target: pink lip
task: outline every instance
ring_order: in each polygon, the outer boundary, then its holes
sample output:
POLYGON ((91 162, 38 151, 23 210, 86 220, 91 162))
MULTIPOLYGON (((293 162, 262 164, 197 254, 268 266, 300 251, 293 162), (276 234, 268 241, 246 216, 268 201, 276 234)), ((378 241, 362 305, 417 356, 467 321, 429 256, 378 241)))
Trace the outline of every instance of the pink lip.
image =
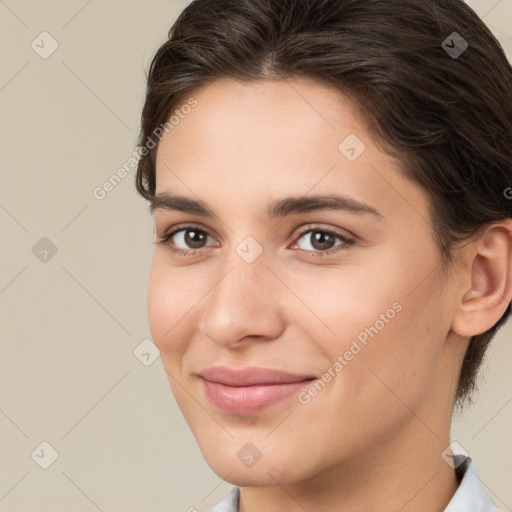
POLYGON ((300 375, 274 369, 253 367, 234 369, 223 366, 209 368, 198 373, 202 380, 206 396, 221 411, 229 414, 246 415, 257 413, 277 402, 294 395, 314 379, 311 375, 300 375))

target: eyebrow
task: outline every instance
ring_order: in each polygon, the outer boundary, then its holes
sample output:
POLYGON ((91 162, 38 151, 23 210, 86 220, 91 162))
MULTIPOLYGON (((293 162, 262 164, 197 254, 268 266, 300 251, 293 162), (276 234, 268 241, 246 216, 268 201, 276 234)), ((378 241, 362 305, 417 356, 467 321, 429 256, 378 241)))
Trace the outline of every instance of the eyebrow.
MULTIPOLYGON (((315 196, 288 197, 272 201, 268 204, 266 215, 269 219, 282 217, 292 214, 298 214, 323 210, 334 210, 343 211, 359 215, 369 214, 374 216, 379 219, 384 219, 383 215, 373 207, 365 203, 346 196, 332 195, 319 195, 315 196)), ((179 211, 190 214, 198 215, 207 218, 212 218, 216 217, 215 213, 202 201, 189 198, 182 196, 171 195, 167 193, 161 193, 156 195, 151 199, 149 210, 152 215, 157 210, 179 211)))

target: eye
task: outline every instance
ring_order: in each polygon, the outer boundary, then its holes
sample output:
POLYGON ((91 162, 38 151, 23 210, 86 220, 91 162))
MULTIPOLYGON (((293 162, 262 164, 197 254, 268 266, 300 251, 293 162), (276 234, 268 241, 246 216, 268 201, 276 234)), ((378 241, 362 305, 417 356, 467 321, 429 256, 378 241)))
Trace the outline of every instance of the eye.
MULTIPOLYGON (((293 244, 292 249, 298 248, 302 251, 309 257, 325 256, 348 249, 349 246, 355 243, 355 240, 344 235, 332 229, 317 227, 313 228, 309 227, 298 234, 298 238, 299 242, 293 244), (301 242, 302 239, 306 240, 306 243, 301 242), (340 243, 335 243, 337 239, 340 243)), ((213 239, 206 231, 195 226, 189 225, 175 227, 167 232, 154 243, 165 246, 172 252, 182 256, 187 256, 196 254, 201 249, 208 247, 206 244, 208 238, 213 239)), ((214 243, 209 246, 216 246, 214 243)))
POLYGON ((318 228, 310 228, 302 231, 299 235, 299 242, 294 244, 292 248, 298 248, 308 253, 312 256, 323 256, 346 249, 356 241, 334 230, 326 228, 318 228), (305 239, 306 243, 301 244, 300 240, 305 239), (340 240, 340 243, 336 243, 336 239, 340 240))
POLYGON ((166 246, 173 252, 185 255, 192 254, 206 246, 205 244, 209 237, 212 238, 206 231, 193 226, 188 225, 186 226, 178 226, 166 233, 155 242, 157 244, 166 246))

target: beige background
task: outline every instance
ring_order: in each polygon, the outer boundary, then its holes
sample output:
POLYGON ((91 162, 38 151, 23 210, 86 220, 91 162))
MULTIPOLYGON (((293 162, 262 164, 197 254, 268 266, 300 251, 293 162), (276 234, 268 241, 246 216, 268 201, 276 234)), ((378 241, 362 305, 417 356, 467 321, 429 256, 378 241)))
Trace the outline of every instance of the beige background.
MULTIPOLYGON (((145 70, 178 13, 186 6, 185 0, 117 1, 0 1, 0 75, 1 157, 0 208, 1 257, 0 281, 0 512, 54 511, 103 512, 206 510, 232 488, 207 467, 172 397, 159 357, 147 367, 132 352, 149 334, 146 312, 146 284, 152 248, 152 224, 143 200, 134 193, 133 171, 101 201, 92 194, 129 159, 136 143, 145 84, 145 70), (58 44, 56 52, 44 59, 30 46, 34 39, 40 52, 52 48, 47 35, 43 46, 39 34, 46 30, 58 44), (58 252, 35 256, 32 249, 44 236, 51 240, 58 252), (50 461, 50 450, 39 444, 46 440, 58 453, 58 459, 45 470, 39 464, 50 461)), ((469 451, 490 494, 504 510, 512 510, 512 447, 511 324, 501 332, 488 356, 475 406, 454 423, 453 438, 469 451)), ((478 0, 470 2, 506 47, 509 57, 512 51, 512 0, 478 0)))

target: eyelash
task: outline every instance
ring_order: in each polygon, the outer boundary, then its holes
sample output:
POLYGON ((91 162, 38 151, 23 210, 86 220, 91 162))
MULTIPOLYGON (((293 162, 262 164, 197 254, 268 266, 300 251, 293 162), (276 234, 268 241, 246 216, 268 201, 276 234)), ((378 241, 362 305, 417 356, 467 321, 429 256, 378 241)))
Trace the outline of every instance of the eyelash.
MULTIPOLYGON (((342 235, 333 229, 325 228, 313 228, 309 226, 302 231, 297 236, 297 240, 300 240, 306 233, 317 232, 326 233, 336 238, 340 239, 343 243, 335 246, 333 248, 323 251, 315 251, 299 249, 301 251, 307 254, 307 257, 321 257, 346 250, 355 243, 355 240, 342 235)), ((176 234, 182 231, 194 230, 199 231, 208 235, 207 231, 192 225, 182 225, 173 229, 157 239, 154 243, 158 245, 162 245, 166 247, 172 252, 181 256, 192 256, 202 249, 192 249, 188 250, 175 248, 170 242, 171 238, 176 234)))

